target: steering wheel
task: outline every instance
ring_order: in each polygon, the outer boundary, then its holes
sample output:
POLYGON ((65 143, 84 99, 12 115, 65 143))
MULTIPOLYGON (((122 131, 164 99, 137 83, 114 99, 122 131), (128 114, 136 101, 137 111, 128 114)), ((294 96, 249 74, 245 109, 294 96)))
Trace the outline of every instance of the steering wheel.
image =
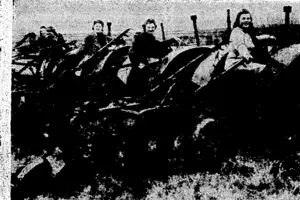
POLYGON ((177 37, 173 37, 175 45, 173 45, 171 46, 172 50, 174 50, 181 47, 182 40, 181 39, 177 37))
POLYGON ((270 55, 274 54, 279 48, 280 46, 277 39, 268 39, 264 41, 261 45, 261 46, 266 47, 267 47, 267 53, 270 55))

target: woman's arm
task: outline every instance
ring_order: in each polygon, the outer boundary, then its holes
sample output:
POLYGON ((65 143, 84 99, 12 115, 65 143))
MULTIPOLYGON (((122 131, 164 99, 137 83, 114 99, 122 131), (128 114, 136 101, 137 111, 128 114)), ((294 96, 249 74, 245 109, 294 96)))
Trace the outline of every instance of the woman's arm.
POLYGON ((276 38, 274 36, 266 34, 264 34, 262 35, 256 36, 257 39, 260 40, 272 39, 275 40, 276 38))
MULTIPOLYGON (((237 56, 242 58, 249 62, 253 57, 252 56, 249 49, 249 45, 254 47, 254 45, 251 41, 252 45, 248 44, 248 47, 246 44, 247 36, 242 30, 238 29, 234 29, 231 34, 230 39, 230 43, 232 43, 233 47, 237 52, 238 54, 237 56)), ((250 39, 249 37, 248 40, 250 39)), ((249 41, 247 42, 249 43, 249 41)))
POLYGON ((141 62, 145 61, 145 49, 147 48, 143 41, 144 40, 142 34, 143 33, 137 32, 134 36, 133 44, 132 45, 129 52, 129 58, 132 64, 135 65, 139 64, 141 62))
POLYGON ((93 52, 93 46, 94 40, 92 35, 89 35, 85 37, 80 49, 80 51, 84 52, 86 54, 92 54, 93 52))

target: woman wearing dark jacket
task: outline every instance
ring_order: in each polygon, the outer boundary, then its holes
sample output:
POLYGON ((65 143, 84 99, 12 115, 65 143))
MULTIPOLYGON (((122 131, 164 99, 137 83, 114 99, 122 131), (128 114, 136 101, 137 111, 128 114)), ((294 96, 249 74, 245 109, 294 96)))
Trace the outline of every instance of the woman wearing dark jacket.
POLYGON ((84 54, 91 55, 95 54, 98 51, 109 42, 110 38, 103 33, 104 23, 104 22, 100 20, 97 20, 93 22, 93 26, 92 28, 93 32, 85 37, 85 38, 80 50, 84 52, 84 54))
MULTIPOLYGON (((178 42, 174 39, 172 39, 164 41, 159 41, 155 39, 154 33, 157 27, 155 20, 151 19, 148 19, 145 23, 145 32, 141 33, 137 33, 134 38, 134 41, 129 55, 132 63, 143 62, 147 62, 145 61, 149 58, 161 58, 167 55, 171 51, 170 47, 172 44, 178 42)), ((146 64, 148 63, 143 63, 146 64)))
POLYGON ((148 88, 149 76, 150 72, 149 65, 149 58, 155 58, 159 59, 164 57, 173 50, 169 47, 173 44, 178 44, 178 41, 173 38, 169 40, 163 41, 159 41, 155 38, 154 33, 157 27, 156 23, 154 19, 147 19, 144 25, 145 29, 143 33, 138 33, 134 36, 134 40, 131 48, 129 53, 129 57, 132 64, 132 69, 128 78, 128 87, 132 89, 132 94, 136 94, 138 96, 142 95, 148 88))
MULTIPOLYGON (((92 28, 93 32, 89 34, 84 38, 83 42, 80 46, 80 47, 73 50, 68 53, 67 52, 67 56, 66 63, 70 66, 79 68, 78 69, 78 73, 75 73, 79 75, 81 74, 81 70, 84 64, 85 63, 90 60, 93 55, 94 55, 103 47, 110 41, 110 37, 107 36, 103 33, 104 23, 102 20, 97 20, 93 22, 92 28), (70 64, 67 63, 72 63, 70 64)), ((93 62, 94 63, 88 65, 91 67, 93 67, 95 63, 93 62)))

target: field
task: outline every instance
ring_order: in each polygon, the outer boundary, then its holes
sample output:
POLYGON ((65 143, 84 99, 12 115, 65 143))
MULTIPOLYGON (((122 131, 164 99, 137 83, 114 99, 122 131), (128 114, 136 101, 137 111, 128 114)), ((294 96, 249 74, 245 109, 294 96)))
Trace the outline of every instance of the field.
POLYGON ((148 181, 144 197, 136 196, 134 191, 123 188, 122 184, 122 180, 117 180, 111 176, 106 177, 102 177, 98 179, 97 185, 87 185, 76 192, 76 195, 66 198, 62 196, 42 195, 32 199, 41 200, 52 200, 56 199, 65 200, 108 199, 131 200, 135 199, 160 200, 186 199, 191 200, 203 199, 206 200, 227 200, 232 199, 243 200, 250 199, 281 200, 296 200, 300 198, 300 181, 299 166, 300 156, 293 157, 294 161, 291 168, 285 166, 284 162, 277 160, 273 160, 261 157, 255 158, 250 158, 247 156, 237 156, 223 163, 223 167, 216 172, 204 172, 192 173, 186 173, 168 176, 164 181, 148 181))
MULTIPOLYGON (((214 83, 198 97, 189 98, 189 92, 180 88, 191 89, 192 85, 180 84, 169 99, 160 101, 160 92, 141 102, 135 107, 135 102, 113 102, 116 93, 122 92, 121 85, 113 86, 102 93, 96 89, 92 95, 86 93, 88 81, 75 82, 71 79, 66 82, 58 82, 57 91, 42 87, 45 82, 30 82, 20 79, 18 83, 31 86, 13 93, 12 112, 12 137, 13 167, 12 191, 15 196, 20 192, 24 194, 23 199, 65 200, 76 199, 144 199, 149 200, 160 199, 165 200, 178 199, 231 200, 262 199, 271 200, 300 199, 300 169, 299 128, 298 123, 300 112, 299 105, 300 99, 296 95, 299 84, 297 76, 299 69, 295 62, 285 74, 273 70, 270 78, 267 73, 260 76, 238 73, 214 83), (170 107, 155 109, 151 106, 164 102, 170 107), (277 76, 282 78, 272 80, 277 76)), ((275 29, 262 30, 276 35, 280 42, 299 43, 298 25, 292 28, 288 37, 278 30, 285 30, 275 25, 275 29)), ((182 46, 196 46, 191 33, 176 33, 182 40, 182 46)), ((201 45, 211 45, 220 41, 220 37, 210 33, 201 45)), ((80 40, 83 35, 65 35, 66 40, 80 40)), ((170 85, 161 89, 169 92, 170 85)))

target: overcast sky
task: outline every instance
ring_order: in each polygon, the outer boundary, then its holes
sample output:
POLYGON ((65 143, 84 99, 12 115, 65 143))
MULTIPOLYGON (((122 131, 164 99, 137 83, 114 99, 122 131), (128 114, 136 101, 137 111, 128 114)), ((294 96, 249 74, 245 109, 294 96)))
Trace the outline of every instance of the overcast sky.
POLYGON ((226 10, 231 9, 231 21, 233 22, 237 13, 243 8, 247 8, 252 13, 253 17, 254 25, 266 25, 272 23, 282 23, 284 19, 283 6, 288 5, 292 6, 291 20, 295 22, 300 22, 300 2, 294 1, 272 1, 268 0, 260 1, 251 0, 241 1, 209 0, 187 0, 183 1, 175 0, 147 0, 149 1, 141 0, 125 0, 121 1, 105 0, 15 0, 14 15, 13 34, 25 34, 30 31, 38 32, 40 25, 50 26, 54 26, 58 32, 65 33, 86 33, 91 31, 92 21, 96 19, 102 19, 105 23, 109 21, 112 22, 112 30, 115 34, 129 27, 138 30, 147 17, 151 17, 156 19, 157 23, 163 22, 166 31, 173 31, 177 30, 184 31, 193 31, 192 22, 189 17, 193 14, 198 16, 197 23, 199 29, 226 28, 226 10))

